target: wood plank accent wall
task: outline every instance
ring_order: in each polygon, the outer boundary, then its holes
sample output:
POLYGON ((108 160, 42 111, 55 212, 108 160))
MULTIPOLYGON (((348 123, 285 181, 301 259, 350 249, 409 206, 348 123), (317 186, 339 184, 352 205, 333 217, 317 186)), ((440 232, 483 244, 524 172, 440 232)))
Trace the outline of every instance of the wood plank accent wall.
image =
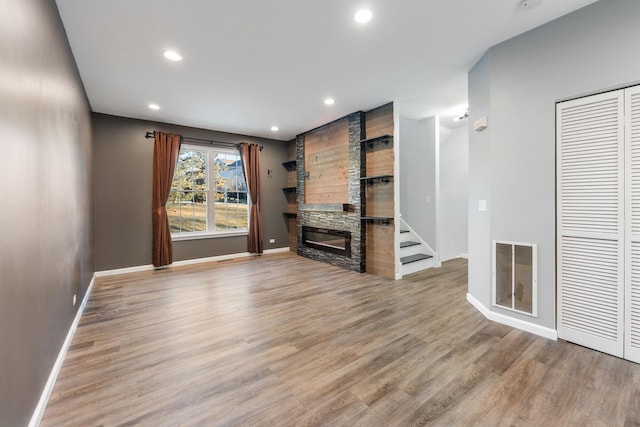
POLYGON ((297 254, 298 243, 297 230, 297 219, 294 217, 286 217, 288 233, 288 240, 290 251, 297 254))
POLYGON ((287 186, 290 187, 296 187, 297 185, 297 172, 295 168, 287 172, 287 186))
POLYGON ((366 210, 366 216, 377 217, 385 217, 390 218, 394 217, 394 201, 393 180, 387 183, 379 182, 372 184, 365 184, 366 210))
MULTIPOLYGON (((393 104, 390 103, 365 113, 366 133, 366 138, 369 139, 386 135, 394 135, 393 104)), ((387 175, 393 175, 394 169, 394 160, 393 149, 386 145, 378 145, 372 149, 367 150, 366 157, 366 176, 387 175)))
POLYGON ((349 203, 349 132, 348 121, 346 118, 310 133, 304 135, 304 160, 305 172, 309 174, 305 181, 304 196, 306 204, 316 204, 349 203))
POLYGON ((366 123, 366 138, 368 139, 386 135, 394 135, 393 103, 389 103, 369 111, 365 113, 366 123))
MULTIPOLYGON (((389 224, 377 223, 366 223, 366 271, 373 274, 393 279, 395 278, 395 227, 393 222, 389 224)), ((378 182, 374 184, 363 184, 366 202, 365 209, 367 216, 384 217, 393 218, 395 213, 394 204, 394 182, 378 182)), ((394 155, 393 144, 398 142, 394 141, 388 145, 384 144, 379 144, 365 151, 365 176, 394 175, 394 155)), ((390 103, 365 113, 366 135, 367 139, 394 134, 393 104, 390 103)))
POLYGON ((394 234, 394 227, 393 223, 387 225, 376 223, 367 223, 366 228, 366 272, 369 273, 393 279, 395 278, 394 234))
POLYGON ((297 211, 296 193, 294 192, 286 192, 285 195, 287 202, 287 212, 290 213, 296 213, 297 211))

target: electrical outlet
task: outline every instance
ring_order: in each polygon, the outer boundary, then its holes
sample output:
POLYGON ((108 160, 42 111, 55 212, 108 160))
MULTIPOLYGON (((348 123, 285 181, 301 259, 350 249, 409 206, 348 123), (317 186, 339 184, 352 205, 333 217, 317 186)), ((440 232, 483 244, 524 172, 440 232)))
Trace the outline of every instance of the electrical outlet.
POLYGON ((75 293, 73 296, 73 301, 72 299, 73 305, 74 306, 75 306, 77 301, 77 296, 75 293))
POLYGON ((269 243, 272 243, 270 244, 275 243, 275 239, 271 238, 273 239, 269 239, 269 243))

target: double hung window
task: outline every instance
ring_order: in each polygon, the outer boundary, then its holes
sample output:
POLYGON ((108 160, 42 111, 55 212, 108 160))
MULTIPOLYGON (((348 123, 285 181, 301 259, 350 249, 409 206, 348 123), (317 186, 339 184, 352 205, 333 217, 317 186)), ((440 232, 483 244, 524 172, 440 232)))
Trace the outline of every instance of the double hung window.
POLYGON ((247 232, 249 215, 247 189, 240 156, 238 151, 221 148, 183 144, 179 154, 167 206, 170 228, 174 240, 223 235, 247 232))

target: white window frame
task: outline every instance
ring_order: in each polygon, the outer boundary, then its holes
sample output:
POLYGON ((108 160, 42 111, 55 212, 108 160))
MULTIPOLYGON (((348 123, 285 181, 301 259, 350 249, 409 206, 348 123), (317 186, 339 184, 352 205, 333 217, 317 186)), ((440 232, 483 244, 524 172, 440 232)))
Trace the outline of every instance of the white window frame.
POLYGON ((212 167, 216 154, 225 153, 235 154, 240 156, 239 150, 235 149, 216 146, 206 146, 194 144, 182 144, 181 149, 200 151, 204 151, 206 155, 207 181, 207 227, 214 227, 205 231, 171 233, 172 241, 180 241, 215 238, 235 236, 244 236, 248 235, 250 217, 251 201, 247 187, 247 220, 248 224, 247 228, 232 229, 224 230, 215 230, 215 196, 216 192, 215 179, 215 168, 212 167))

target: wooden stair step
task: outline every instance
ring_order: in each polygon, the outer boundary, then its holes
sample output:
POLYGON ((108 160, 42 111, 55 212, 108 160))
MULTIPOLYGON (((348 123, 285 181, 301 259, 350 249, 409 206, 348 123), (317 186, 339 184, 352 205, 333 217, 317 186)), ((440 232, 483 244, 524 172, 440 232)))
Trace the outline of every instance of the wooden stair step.
POLYGON ((413 246, 420 245, 420 243, 419 242, 411 241, 400 242, 400 248, 404 248, 413 246))
POLYGON ((401 258, 401 261, 402 265, 403 265, 419 261, 428 259, 433 258, 431 255, 424 254, 420 253, 421 254, 416 254, 404 257, 401 258))

